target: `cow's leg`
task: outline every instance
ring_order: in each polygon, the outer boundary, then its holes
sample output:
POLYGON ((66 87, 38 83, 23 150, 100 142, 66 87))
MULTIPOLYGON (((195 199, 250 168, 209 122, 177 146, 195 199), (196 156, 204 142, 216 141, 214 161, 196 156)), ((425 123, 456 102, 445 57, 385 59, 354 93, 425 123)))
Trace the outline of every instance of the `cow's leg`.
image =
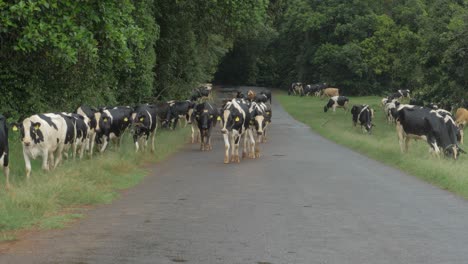
POLYGON ((9 189, 10 188, 9 179, 9 166, 4 166, 3 169, 4 174, 6 178, 6 189, 9 189))
POLYGON ((262 141, 262 137, 264 136, 260 135, 257 135, 257 141, 254 141, 255 147, 255 158, 259 158, 260 156, 260 144, 262 141))
POLYGON ((234 161, 235 151, 235 139, 234 130, 230 132, 230 141, 231 151, 231 155, 230 159, 232 163, 234 161))
POLYGON ((225 133, 224 135, 223 133, 223 137, 225 145, 225 149, 224 162, 225 164, 229 163, 229 153, 230 143, 229 145, 230 141, 229 134, 225 133))
POLYGON ((205 135, 201 133, 203 132, 201 131, 200 130, 201 138, 200 145, 200 149, 201 151, 205 151, 205 135))
POLYGON ((211 132, 212 128, 210 127, 207 133, 207 142, 208 150, 212 150, 211 139, 211 132))
POLYGON ((246 129, 246 133, 245 137, 247 138, 248 136, 249 144, 249 158, 253 158, 252 159, 256 158, 256 151, 255 136, 256 130, 252 129, 248 129, 247 131, 246 129))
POLYGON ((94 146, 96 138, 96 133, 92 133, 90 136, 89 141, 89 156, 92 157, 93 155, 94 146))
POLYGON ((42 151, 42 169, 45 171, 49 171, 49 163, 48 165, 49 152, 47 148, 44 148, 42 151))
POLYGON ((404 153, 405 153, 405 146, 403 144, 404 139, 405 141, 405 137, 404 133, 403 128, 399 122, 397 122, 396 128, 401 152, 404 153))
POLYGON ((151 134, 151 152, 154 153, 155 151, 155 145, 154 145, 156 133, 156 128, 151 134))
MULTIPOLYGON (((248 156, 250 158, 251 158, 250 153, 251 152, 247 150, 249 149, 248 143, 248 139, 247 134, 244 138, 243 146, 242 157, 243 159, 248 156)), ((247 133, 248 134, 250 129, 246 129, 245 133, 247 133)))
POLYGON ((82 143, 81 147, 80 148, 80 154, 79 152, 80 157, 79 157, 81 161, 82 159, 83 158, 86 146, 88 146, 89 142, 89 138, 86 138, 82 143))
POLYGON ((265 127, 263 133, 262 142, 265 143, 267 142, 267 127, 265 127))
POLYGON ((460 130, 460 142, 463 146, 464 142, 464 134, 463 127, 461 127, 460 130))
POLYGON ((57 157, 55 161, 54 168, 55 169, 60 163, 62 159, 62 155, 61 154, 63 151, 64 146, 63 144, 59 144, 58 148, 56 154, 57 152, 57 157))
POLYGON ((55 162, 55 159, 54 152, 50 151, 48 153, 49 157, 48 155, 48 164, 49 170, 52 170, 55 162))
POLYGON ((75 160, 77 153, 78 141, 77 143, 78 139, 75 139, 75 141, 72 146, 72 156, 73 160, 75 160))
POLYGON ((135 152, 138 152, 140 147, 139 146, 139 137, 135 134, 133 137, 135 148, 135 152))
POLYGON ((23 148, 23 154, 25 162, 26 175, 27 181, 30 177, 31 171, 31 163, 30 158, 27 153, 26 153, 23 148))
POLYGON ((235 135, 235 147, 234 145, 235 151, 234 162, 240 163, 239 148, 240 142, 242 137, 241 137, 242 135, 238 132, 236 132, 235 135))
POLYGON ((108 142, 109 138, 107 136, 103 136, 102 139, 104 141, 102 146, 100 150, 100 153, 103 153, 105 150, 108 144, 108 142))
POLYGON ((192 122, 191 128, 191 132, 192 130, 191 135, 191 143, 194 144, 195 142, 195 129, 193 124, 192 122))

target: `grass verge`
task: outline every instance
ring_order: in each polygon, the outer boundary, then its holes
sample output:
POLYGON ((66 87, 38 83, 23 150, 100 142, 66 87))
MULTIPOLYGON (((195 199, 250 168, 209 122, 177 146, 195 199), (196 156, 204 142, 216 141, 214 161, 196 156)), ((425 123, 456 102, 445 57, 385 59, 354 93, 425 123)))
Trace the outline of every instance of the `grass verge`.
POLYGON ((160 161, 181 148, 187 141, 189 129, 178 129, 174 131, 162 131, 157 133, 155 145, 156 149, 155 153, 147 152, 135 153, 133 144, 129 134, 125 135, 120 149, 111 149, 101 155, 97 154, 93 159, 85 158, 80 161, 65 160, 61 166, 50 173, 43 173, 40 168, 40 158, 34 161, 30 181, 25 180, 25 172, 21 146, 17 135, 13 135, 10 139, 10 154, 11 164, 10 183, 13 187, 9 190, 5 190, 5 178, 0 176, 0 241, 7 241, 16 240, 15 231, 32 228, 46 229, 61 228, 69 222, 82 217, 79 208, 84 206, 105 203, 109 203, 119 195, 118 191, 136 185, 148 173, 141 165, 160 161), (77 210, 68 210, 71 208, 78 208, 77 210))
POLYGON ((292 115, 295 119, 307 125, 326 138, 357 151, 372 158, 411 174, 442 188, 468 199, 468 155, 462 155, 458 161, 443 158, 439 159, 431 157, 428 151, 429 147, 425 141, 411 141, 408 154, 401 154, 394 124, 387 124, 380 103, 381 98, 376 96, 362 97, 350 97, 350 107, 354 104, 368 104, 377 111, 373 122, 376 126, 371 135, 363 134, 359 126, 352 127, 352 117, 350 113, 345 114, 342 109, 337 109, 336 113, 330 112, 324 113, 323 108, 328 100, 323 100, 313 97, 305 97, 289 96, 284 93, 279 93, 275 96, 288 113, 292 115))

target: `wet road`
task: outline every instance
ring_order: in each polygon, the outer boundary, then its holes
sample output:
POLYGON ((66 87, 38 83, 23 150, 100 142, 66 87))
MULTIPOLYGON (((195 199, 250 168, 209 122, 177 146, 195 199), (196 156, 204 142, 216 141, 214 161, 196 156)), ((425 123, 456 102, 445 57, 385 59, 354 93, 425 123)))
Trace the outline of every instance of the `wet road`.
POLYGON ((0 263, 219 263, 322 263, 468 263, 468 202, 453 195, 326 140, 312 132, 304 125, 292 119, 278 104, 274 103, 270 141, 262 146, 262 158, 255 160, 244 160, 239 164, 223 165, 223 142, 217 130, 212 152, 201 153, 196 145, 191 145, 165 162, 154 166, 153 171, 140 185, 128 191, 111 205, 99 206, 89 212, 87 218, 67 229, 37 234, 0 257, 0 263))

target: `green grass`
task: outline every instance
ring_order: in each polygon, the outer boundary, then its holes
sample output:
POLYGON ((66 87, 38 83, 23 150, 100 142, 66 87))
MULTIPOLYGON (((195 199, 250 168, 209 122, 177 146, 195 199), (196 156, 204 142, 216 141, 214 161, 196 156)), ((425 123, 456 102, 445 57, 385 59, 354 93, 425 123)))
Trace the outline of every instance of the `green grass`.
POLYGON ((155 153, 147 152, 135 153, 133 142, 129 134, 125 135, 123 143, 119 149, 111 148, 101 155, 96 153, 92 160, 86 157, 81 160, 66 160, 55 170, 49 173, 42 172, 40 168, 41 157, 34 161, 31 177, 28 182, 25 178, 24 160, 18 135, 12 133, 10 139, 10 166, 11 170, 10 177, 11 189, 5 190, 5 178, 0 175, 0 241, 12 240, 12 231, 38 227, 42 229, 60 228, 70 221, 81 216, 76 210, 67 210, 66 214, 62 213, 65 209, 82 206, 109 203, 119 195, 118 191, 136 185, 148 172, 141 165, 160 161, 179 149, 187 142, 189 129, 178 129, 174 131, 158 131, 155 142, 156 149, 155 153))
MULTIPOLYGON (((429 153, 429 145, 423 141, 410 141, 409 153, 401 154, 394 124, 386 124, 383 111, 380 106, 380 97, 371 96, 367 97, 350 97, 350 107, 354 104, 368 104, 376 110, 374 121, 375 126, 371 135, 363 134, 359 126, 352 127, 352 117, 350 113, 345 114, 342 109, 337 109, 336 113, 329 111, 324 113, 323 108, 328 100, 323 100, 313 97, 288 96, 284 93, 278 93, 276 97, 285 109, 297 120, 309 126, 324 137, 355 150, 363 154, 406 172, 468 199, 468 155, 464 154, 456 161, 444 158, 439 159, 432 157, 429 153)), ((468 149, 466 145, 461 148, 468 149)))

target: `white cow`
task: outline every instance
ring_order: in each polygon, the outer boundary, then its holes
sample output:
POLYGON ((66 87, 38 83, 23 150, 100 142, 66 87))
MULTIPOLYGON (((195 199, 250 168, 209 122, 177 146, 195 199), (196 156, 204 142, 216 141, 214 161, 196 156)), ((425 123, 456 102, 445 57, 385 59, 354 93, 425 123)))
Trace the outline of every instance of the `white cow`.
POLYGON ((57 114, 50 113, 46 114, 41 114, 33 115, 25 119, 20 124, 13 124, 13 130, 21 130, 21 139, 23 150, 23 154, 25 161, 27 179, 29 179, 31 171, 31 158, 35 160, 38 156, 42 156, 42 169, 48 171, 57 167, 61 160, 63 151, 67 128, 67 125, 64 118, 57 114))

